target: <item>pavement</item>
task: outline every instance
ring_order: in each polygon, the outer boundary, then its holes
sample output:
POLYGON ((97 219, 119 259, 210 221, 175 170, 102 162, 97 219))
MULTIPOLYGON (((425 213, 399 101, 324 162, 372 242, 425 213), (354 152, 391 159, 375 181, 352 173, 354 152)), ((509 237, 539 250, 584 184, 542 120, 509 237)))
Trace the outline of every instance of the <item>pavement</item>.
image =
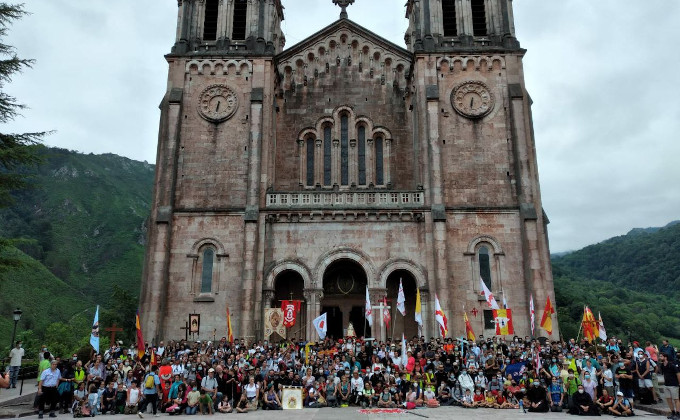
MULTIPOLYGON (((372 413, 366 414, 360 413, 357 407, 351 408, 330 408, 272 411, 266 411, 260 410, 248 413, 248 416, 259 419, 286 420, 389 420, 401 420, 425 418, 434 420, 469 419, 482 420, 487 419, 500 420, 527 419, 531 418, 543 420, 559 419, 563 420, 573 418, 565 413, 524 413, 519 410, 467 409, 456 407, 442 407, 434 409, 417 409, 402 413, 372 413)), ((97 417, 108 420, 138 419, 137 416, 106 415, 97 417)), ((664 419, 665 417, 637 410, 637 417, 653 419, 664 419)), ((185 420, 201 418, 202 416, 192 416, 181 415, 170 417, 174 420, 185 420)), ((232 417, 237 414, 216 414, 210 417, 220 418, 232 417)), ((57 418, 70 419, 73 415, 67 414, 60 414, 57 418)), ((152 414, 144 414, 144 419, 155 419, 152 414)), ((20 417, 37 418, 35 414, 28 416, 24 414, 20 417)), ((159 418, 168 418, 168 414, 161 414, 159 418)), ((238 418, 246 417, 239 414, 238 418)), ((44 419, 50 419, 46 415, 44 419)))

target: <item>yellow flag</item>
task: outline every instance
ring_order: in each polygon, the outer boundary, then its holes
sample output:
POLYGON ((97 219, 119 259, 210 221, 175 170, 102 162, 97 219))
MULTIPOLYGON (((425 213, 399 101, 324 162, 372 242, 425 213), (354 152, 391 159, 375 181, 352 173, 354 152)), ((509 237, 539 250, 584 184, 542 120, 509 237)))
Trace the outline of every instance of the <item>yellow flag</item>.
POLYGON ((421 296, 419 290, 420 289, 417 289, 417 293, 415 309, 415 320, 418 324, 418 325, 422 327, 423 323, 422 319, 422 315, 421 296))

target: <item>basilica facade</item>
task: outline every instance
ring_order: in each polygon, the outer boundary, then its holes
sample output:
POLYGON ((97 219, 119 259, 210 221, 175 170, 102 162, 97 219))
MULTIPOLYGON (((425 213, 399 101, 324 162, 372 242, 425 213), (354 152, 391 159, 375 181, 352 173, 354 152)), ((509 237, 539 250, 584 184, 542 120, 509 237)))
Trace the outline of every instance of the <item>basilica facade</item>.
MULTIPOLYGON (((450 337, 464 332, 463 314, 466 310, 476 334, 494 335, 494 318, 481 293, 481 278, 499 301, 504 296, 513 312, 516 335, 531 335, 529 301, 533 295, 538 320, 548 295, 555 302, 547 233, 548 220, 542 208, 530 100, 525 84, 522 61, 525 53, 515 35, 511 0, 407 0, 406 13, 409 24, 404 43, 386 39, 350 20, 353 0, 337 0, 340 19, 288 49, 282 28, 285 0, 179 0, 176 42, 166 58, 169 65, 168 89, 162 101, 155 184, 140 306, 143 334, 156 340, 182 337, 189 317, 198 322, 195 338, 210 339, 226 335, 226 310, 230 310, 235 336, 262 340, 265 309, 281 306, 282 299, 302 301, 296 326, 287 331, 288 337, 317 339, 310 321, 321 313, 328 313, 328 336, 341 337, 351 322, 359 335, 382 337, 418 334, 414 313, 417 289, 422 298, 423 336, 439 336, 434 319, 435 295, 449 319, 450 337), (387 331, 376 314, 372 328, 366 325, 363 309, 367 287, 374 305, 387 301, 393 322, 387 331), (398 285, 402 283, 406 298, 406 317, 396 311, 398 285)), ((555 319, 553 337, 560 333, 555 319)), ((536 336, 548 334, 537 327, 536 336)))

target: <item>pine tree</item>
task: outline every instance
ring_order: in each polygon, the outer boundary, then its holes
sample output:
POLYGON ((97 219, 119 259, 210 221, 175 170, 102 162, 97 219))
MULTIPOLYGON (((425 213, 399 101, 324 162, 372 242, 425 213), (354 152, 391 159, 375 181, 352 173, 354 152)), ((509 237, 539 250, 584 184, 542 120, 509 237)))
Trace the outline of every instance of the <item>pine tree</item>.
MULTIPOLYGON (((13 22, 27 15, 23 4, 11 4, 4 2, 0 2, 0 208, 9 206, 12 202, 11 192, 28 187, 26 176, 17 170, 22 166, 36 165, 40 161, 37 148, 46 132, 18 133, 6 133, 3 126, 15 119, 26 106, 4 91, 4 87, 11 82, 13 76, 23 70, 33 66, 35 60, 19 58, 14 47, 3 42, 13 22)), ((3 249, 10 245, 11 241, 0 237, 0 272, 8 267, 17 265, 16 260, 3 257, 3 249)))

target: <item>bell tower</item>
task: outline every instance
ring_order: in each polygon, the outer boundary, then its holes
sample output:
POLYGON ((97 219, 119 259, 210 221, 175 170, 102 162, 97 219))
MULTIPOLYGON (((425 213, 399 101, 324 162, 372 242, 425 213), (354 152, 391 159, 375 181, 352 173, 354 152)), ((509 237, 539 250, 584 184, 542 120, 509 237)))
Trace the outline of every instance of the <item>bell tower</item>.
POLYGON ((274 54, 280 52, 286 42, 281 29, 281 22, 284 18, 281 0, 178 0, 179 8, 176 41, 171 53, 180 54, 213 51, 256 54, 274 54))

